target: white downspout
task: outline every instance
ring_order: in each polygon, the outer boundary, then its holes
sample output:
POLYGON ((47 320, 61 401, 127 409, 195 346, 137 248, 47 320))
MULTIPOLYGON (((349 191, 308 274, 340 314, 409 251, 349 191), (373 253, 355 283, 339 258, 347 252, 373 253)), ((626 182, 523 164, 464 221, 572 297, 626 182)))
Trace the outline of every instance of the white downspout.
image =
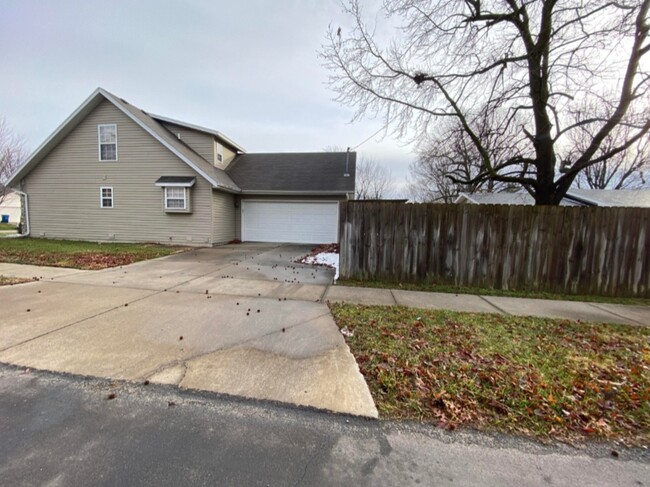
POLYGON ((27 193, 13 189, 12 190, 12 191, 24 197, 25 205, 25 222, 26 230, 21 234, 17 236, 19 237, 27 237, 30 235, 30 231, 29 212, 28 197, 27 193))

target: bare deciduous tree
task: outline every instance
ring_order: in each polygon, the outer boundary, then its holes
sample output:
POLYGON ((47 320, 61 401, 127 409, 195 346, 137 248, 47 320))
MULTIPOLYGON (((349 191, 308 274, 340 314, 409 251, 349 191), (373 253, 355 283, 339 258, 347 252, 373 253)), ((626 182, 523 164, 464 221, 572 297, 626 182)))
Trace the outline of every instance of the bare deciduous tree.
POLYGON ((388 197, 391 191, 392 181, 392 176, 391 172, 371 158, 362 156, 360 161, 357 165, 356 170, 355 197, 360 200, 375 199, 382 199, 388 197))
POLYGON ((27 155, 24 140, 13 132, 4 118, 0 118, 0 204, 3 200, 6 192, 5 184, 9 178, 20 166, 25 160, 27 155))
MULTIPOLYGON (((482 175, 481 157, 472 141, 457 121, 452 121, 447 129, 439 131, 439 135, 420 144, 417 150, 417 158, 410 166, 411 182, 409 186, 411 197, 418 201, 424 201, 450 203, 456 199, 460 192, 495 192, 514 189, 512 183, 503 183, 482 175)), ((495 130, 496 124, 490 119, 484 119, 479 125, 478 135, 483 145, 490 154, 491 159, 499 164, 506 161, 510 154, 516 151, 521 139, 514 133, 495 130)), ((524 166, 512 166, 507 174, 516 176, 526 171, 524 166)), ((490 114, 493 119, 495 114, 490 114)))
POLYGON ((580 173, 627 150, 650 132, 648 40, 650 0, 484 0, 385 0, 383 8, 390 27, 398 24, 392 39, 384 45, 376 28, 366 22, 357 0, 351 0, 345 9, 353 23, 351 32, 331 28, 321 55, 331 72, 330 83, 340 102, 357 108, 355 119, 367 115, 380 117, 397 135, 420 138, 436 134, 440 119, 456 119, 479 156, 479 173, 469 178, 458 178, 454 182, 471 185, 484 179, 523 186, 534 197, 537 204, 558 204, 580 173), (502 133, 517 133, 524 141, 504 160, 495 160, 480 136, 480 123, 486 120, 502 133), (571 144, 572 132, 586 130, 591 134, 587 144, 578 152, 571 144), (606 139, 619 126, 630 127, 626 138, 607 148, 606 139), (586 118, 578 108, 585 105, 597 107, 597 112, 586 118))
MULTIPOLYGON (((646 135, 625 151, 619 152, 601 162, 587 167, 584 172, 580 174, 576 180, 578 187, 586 187, 594 189, 635 189, 643 187, 647 184, 645 173, 650 169, 650 137, 646 135)), ((629 138, 630 127, 620 126, 605 138, 597 154, 598 155, 606 154, 629 138)), ((577 151, 582 151, 594 135, 586 130, 572 134, 572 142, 577 151)))

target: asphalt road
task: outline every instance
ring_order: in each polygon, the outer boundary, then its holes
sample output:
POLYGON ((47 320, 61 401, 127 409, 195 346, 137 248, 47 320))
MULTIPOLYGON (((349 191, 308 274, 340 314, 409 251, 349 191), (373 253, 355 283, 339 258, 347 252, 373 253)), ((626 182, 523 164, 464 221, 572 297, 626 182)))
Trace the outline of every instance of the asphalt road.
POLYGON ((578 449, 567 446, 544 446, 536 442, 457 431, 450 433, 426 426, 380 422, 198 392, 182 391, 170 386, 135 384, 33 371, 0 364, 0 486, 183 486, 187 485, 280 486, 407 486, 411 485, 460 486, 639 486, 650 485, 650 456, 647 451, 618 449, 618 458, 611 457, 611 445, 578 449))

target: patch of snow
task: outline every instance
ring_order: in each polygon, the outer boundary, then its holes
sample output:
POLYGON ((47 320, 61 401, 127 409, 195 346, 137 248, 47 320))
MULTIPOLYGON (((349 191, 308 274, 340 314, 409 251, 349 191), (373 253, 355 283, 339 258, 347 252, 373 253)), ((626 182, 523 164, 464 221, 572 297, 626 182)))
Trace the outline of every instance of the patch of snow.
POLYGON ((307 256, 304 260, 305 263, 310 264, 318 264, 325 265, 331 267, 335 269, 335 275, 334 280, 336 281, 339 276, 339 253, 324 252, 314 255, 316 256, 307 256))
POLYGON ((354 332, 348 329, 347 326, 340 329, 340 333, 346 337, 352 337, 354 336, 354 332))

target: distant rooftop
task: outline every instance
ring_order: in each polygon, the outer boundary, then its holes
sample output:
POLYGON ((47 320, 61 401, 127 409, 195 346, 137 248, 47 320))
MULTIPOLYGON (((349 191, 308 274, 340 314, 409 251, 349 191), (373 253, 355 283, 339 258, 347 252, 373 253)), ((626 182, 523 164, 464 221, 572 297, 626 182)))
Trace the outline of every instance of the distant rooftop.
MULTIPOLYGON (((645 207, 650 208, 650 190, 646 189, 634 190, 610 190, 588 189, 571 189, 562 201, 560 206, 592 206, 615 207, 645 207)), ((455 202, 462 203, 508 205, 534 205, 534 199, 526 192, 511 193, 507 192, 499 193, 461 193, 455 202)))

